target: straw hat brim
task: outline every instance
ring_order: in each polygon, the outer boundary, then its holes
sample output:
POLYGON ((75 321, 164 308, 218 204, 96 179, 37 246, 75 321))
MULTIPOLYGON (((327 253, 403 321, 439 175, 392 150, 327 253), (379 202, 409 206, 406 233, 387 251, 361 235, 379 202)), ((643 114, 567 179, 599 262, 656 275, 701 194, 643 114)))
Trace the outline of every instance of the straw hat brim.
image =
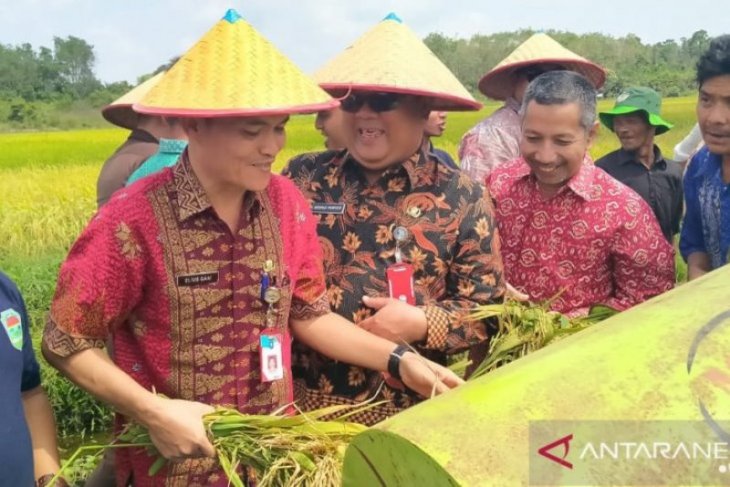
POLYGON ((359 83, 321 83, 320 87, 326 91, 334 95, 342 95, 354 91, 395 93, 411 95, 428 98, 431 100, 433 110, 454 111, 471 111, 481 109, 482 104, 475 100, 461 97, 448 93, 402 87, 395 87, 391 85, 386 85, 359 83))
POLYGON ((642 112, 646 114, 648 119, 648 123, 656 129, 655 134, 658 135, 665 133, 671 129, 673 125, 665 120, 661 116, 649 112, 642 108, 627 106, 618 106, 608 111, 599 113, 599 118, 605 127, 614 132, 613 123, 615 116, 620 115, 625 115, 638 112, 642 112))
POLYGON ((137 126, 139 119, 139 115, 135 113, 132 107, 132 104, 122 104, 118 105, 108 105, 102 109, 102 117, 110 123, 119 127, 134 130, 137 126))
POLYGON ((140 104, 135 104, 132 109, 140 114, 188 118, 217 118, 240 117, 258 117, 275 116, 292 114, 310 114, 333 109, 339 107, 339 101, 334 99, 325 102, 306 105, 289 106, 251 109, 247 108, 214 109, 206 110, 201 109, 148 107, 140 104))
POLYGON ((541 58, 517 62, 509 64, 493 69, 481 78, 478 85, 479 90, 486 96, 492 99, 504 101, 512 95, 514 84, 513 75, 516 70, 533 65, 550 64, 556 64, 564 67, 564 69, 576 72, 584 76, 593 84, 596 89, 600 89, 606 81, 606 72, 602 67, 592 62, 566 58, 541 58))

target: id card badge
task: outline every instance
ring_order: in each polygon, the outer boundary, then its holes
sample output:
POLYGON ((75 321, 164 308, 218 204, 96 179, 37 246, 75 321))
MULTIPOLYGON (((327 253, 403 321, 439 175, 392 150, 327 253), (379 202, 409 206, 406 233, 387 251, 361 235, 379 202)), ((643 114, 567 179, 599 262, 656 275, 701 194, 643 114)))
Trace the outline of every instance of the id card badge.
POLYGON ((390 297, 407 303, 412 305, 416 305, 413 278, 413 268, 410 264, 401 262, 389 266, 386 270, 386 276, 388 284, 388 288, 390 297))
POLYGON ((284 379, 284 355, 283 351, 285 346, 283 334, 279 332, 267 330, 261 333, 259 338, 260 344, 259 350, 260 352, 261 376, 262 382, 269 382, 284 379))

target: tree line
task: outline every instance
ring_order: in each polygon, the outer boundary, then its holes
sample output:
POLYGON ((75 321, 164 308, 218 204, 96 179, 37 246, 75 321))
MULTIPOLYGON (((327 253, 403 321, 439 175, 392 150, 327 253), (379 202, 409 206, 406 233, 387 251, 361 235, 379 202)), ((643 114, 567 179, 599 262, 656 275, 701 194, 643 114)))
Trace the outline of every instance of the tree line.
MULTIPOLYGON (((16 126, 53 125, 50 114, 82 108, 95 111, 132 88, 126 81, 103 83, 95 75, 94 68, 96 57, 93 46, 79 37, 69 36, 65 38, 54 37, 52 47, 35 48, 29 44, 11 45, 0 44, 0 126, 16 126)), ((625 87, 639 85, 652 87, 665 96, 679 96, 695 90, 694 71, 696 62, 711 40, 705 30, 694 32, 690 37, 650 44, 643 43, 639 37, 632 34, 622 37, 614 37, 598 33, 578 34, 560 31, 545 32, 569 49, 608 68, 608 78, 603 91, 606 96, 615 96, 625 87)), ((449 37, 439 33, 430 34, 423 40, 473 94, 478 94, 477 83, 481 76, 536 31, 530 30, 484 35, 480 34, 467 38, 449 37)), ((155 72, 170 66, 169 62, 160 66, 155 72)), ((138 82, 149 77, 152 72, 139 77, 138 82)))
MULTIPOLYGON (((709 45, 711 39, 705 30, 694 32, 690 37, 650 44, 643 43, 639 37, 633 34, 618 38, 599 33, 577 34, 567 32, 550 30, 545 32, 568 49, 605 67, 609 73, 603 91, 605 96, 615 96, 628 86, 648 86, 667 97, 684 95, 696 90, 695 67, 700 55, 709 45)), ((521 30, 516 32, 506 32, 487 35, 475 35, 468 39, 449 37, 439 33, 431 33, 425 39, 425 43, 454 73, 471 92, 476 94, 478 79, 536 31, 530 30, 521 30)))

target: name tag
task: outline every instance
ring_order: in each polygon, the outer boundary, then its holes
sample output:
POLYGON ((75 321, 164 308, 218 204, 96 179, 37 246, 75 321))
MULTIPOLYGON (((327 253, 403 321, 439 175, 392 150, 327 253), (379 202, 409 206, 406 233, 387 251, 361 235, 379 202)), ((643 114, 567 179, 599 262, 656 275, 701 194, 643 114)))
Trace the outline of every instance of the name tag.
POLYGON ((218 282, 219 276, 218 270, 213 272, 187 275, 182 275, 177 277, 177 282, 178 286, 191 286, 207 284, 218 282))
POLYGON ((313 214, 330 214, 343 215, 345 208, 345 203, 328 203, 318 202, 312 204, 311 210, 313 214))

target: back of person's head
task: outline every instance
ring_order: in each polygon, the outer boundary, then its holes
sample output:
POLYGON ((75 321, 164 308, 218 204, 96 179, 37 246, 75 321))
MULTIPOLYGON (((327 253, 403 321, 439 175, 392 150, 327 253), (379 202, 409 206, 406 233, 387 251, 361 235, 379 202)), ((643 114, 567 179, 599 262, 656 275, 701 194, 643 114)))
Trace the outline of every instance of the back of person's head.
POLYGON ((697 70, 696 79, 700 87, 708 80, 715 77, 725 75, 730 75, 730 35, 723 35, 713 39, 708 48, 702 55, 697 64, 697 70))
POLYGON ((538 76, 529 84, 523 99, 521 112, 523 116, 531 101, 541 105, 561 105, 573 103, 578 104, 581 110, 581 126, 588 131, 594 126, 596 119, 596 113, 597 97, 595 88, 585 77, 572 71, 559 70, 545 73, 538 76))

